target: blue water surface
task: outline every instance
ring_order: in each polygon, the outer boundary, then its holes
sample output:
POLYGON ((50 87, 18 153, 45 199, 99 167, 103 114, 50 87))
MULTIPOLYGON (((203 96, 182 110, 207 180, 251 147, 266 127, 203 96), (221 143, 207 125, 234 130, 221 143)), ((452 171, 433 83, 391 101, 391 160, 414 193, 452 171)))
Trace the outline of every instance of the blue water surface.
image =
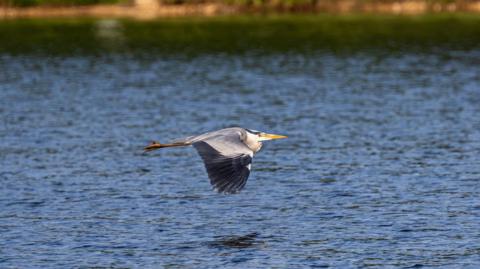
POLYGON ((321 267, 346 268, 480 268, 480 51, 468 51, 375 53, 370 52, 339 55, 325 52, 260 55, 250 54, 235 55, 213 54, 191 57, 156 55, 137 57, 133 55, 78 56, 0 55, 0 268, 304 268, 321 267), (152 140, 164 141, 231 126, 239 126, 290 136, 283 140, 267 142, 253 160, 252 171, 245 189, 235 196, 213 193, 200 158, 193 148, 174 148, 143 154, 141 149, 152 140))

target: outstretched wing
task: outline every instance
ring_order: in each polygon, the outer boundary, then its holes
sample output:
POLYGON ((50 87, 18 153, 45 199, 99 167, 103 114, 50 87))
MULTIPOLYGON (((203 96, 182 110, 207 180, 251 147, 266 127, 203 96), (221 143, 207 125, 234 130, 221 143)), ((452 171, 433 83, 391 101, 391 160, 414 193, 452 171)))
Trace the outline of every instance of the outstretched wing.
POLYGON ((233 133, 226 136, 225 135, 217 136, 193 143, 193 146, 196 148, 204 162, 211 184, 218 192, 227 193, 235 193, 243 189, 247 181, 250 171, 253 153, 241 140, 239 135, 237 133, 233 133))

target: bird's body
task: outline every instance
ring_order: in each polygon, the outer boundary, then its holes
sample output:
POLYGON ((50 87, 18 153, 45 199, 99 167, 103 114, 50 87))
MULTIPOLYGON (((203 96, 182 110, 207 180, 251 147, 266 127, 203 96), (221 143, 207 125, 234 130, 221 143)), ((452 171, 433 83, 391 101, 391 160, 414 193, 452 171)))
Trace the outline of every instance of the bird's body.
POLYGON ((262 141, 276 139, 285 138, 287 136, 275 135, 237 127, 233 127, 210 132, 195 136, 190 136, 182 139, 178 139, 168 144, 162 144, 157 142, 153 142, 149 146, 145 147, 145 151, 149 151, 165 147, 194 146, 203 160, 212 185, 218 192, 227 193, 234 193, 240 191, 245 185, 250 173, 252 159, 255 153, 261 149, 262 145, 262 141))

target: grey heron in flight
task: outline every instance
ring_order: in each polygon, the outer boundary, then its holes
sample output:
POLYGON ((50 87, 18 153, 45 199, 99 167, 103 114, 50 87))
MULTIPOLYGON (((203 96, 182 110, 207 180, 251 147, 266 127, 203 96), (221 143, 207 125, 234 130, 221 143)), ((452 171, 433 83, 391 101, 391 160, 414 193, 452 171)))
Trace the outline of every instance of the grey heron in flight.
POLYGON ((163 144, 154 141, 149 145, 144 148, 146 152, 162 148, 171 147, 180 147, 192 145, 197 150, 203 161, 211 183, 215 190, 221 193, 235 193, 240 191, 245 185, 250 173, 252 159, 255 153, 261 149, 262 145, 262 141, 285 138, 287 136, 266 133, 254 130, 237 127, 228 128, 175 140, 167 144, 163 144))

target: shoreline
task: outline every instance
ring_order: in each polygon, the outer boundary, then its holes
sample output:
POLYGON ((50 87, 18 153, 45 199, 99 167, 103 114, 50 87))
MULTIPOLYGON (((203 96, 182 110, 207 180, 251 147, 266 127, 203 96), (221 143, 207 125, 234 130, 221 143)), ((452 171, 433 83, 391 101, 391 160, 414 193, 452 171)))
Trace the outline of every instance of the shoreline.
POLYGON ((341 1, 326 1, 313 6, 294 6, 290 7, 274 6, 255 7, 227 5, 215 3, 168 5, 160 5, 153 1, 147 1, 134 5, 104 5, 57 7, 0 7, 0 19, 30 18, 81 17, 113 18, 152 19, 166 17, 176 17, 195 16, 206 17, 227 15, 270 14, 379 14, 406 15, 418 15, 432 13, 480 13, 480 0, 470 2, 434 3, 428 1, 408 0, 388 3, 372 2, 366 3, 359 0, 345 0, 341 1))

